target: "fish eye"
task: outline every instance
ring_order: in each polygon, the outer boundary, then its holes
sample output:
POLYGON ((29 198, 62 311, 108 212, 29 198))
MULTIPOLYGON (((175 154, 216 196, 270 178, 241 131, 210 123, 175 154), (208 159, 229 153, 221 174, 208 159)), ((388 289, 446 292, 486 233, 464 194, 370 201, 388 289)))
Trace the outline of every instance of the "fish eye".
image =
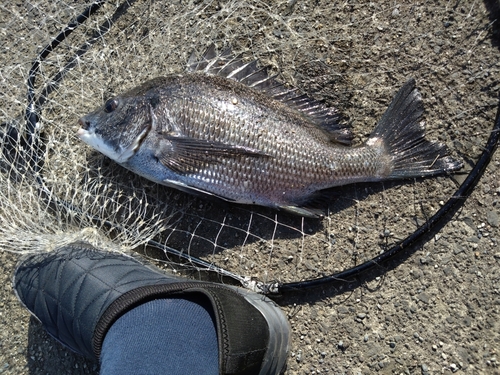
POLYGON ((104 111, 107 113, 113 112, 118 106, 118 100, 114 98, 107 100, 104 106, 104 111))

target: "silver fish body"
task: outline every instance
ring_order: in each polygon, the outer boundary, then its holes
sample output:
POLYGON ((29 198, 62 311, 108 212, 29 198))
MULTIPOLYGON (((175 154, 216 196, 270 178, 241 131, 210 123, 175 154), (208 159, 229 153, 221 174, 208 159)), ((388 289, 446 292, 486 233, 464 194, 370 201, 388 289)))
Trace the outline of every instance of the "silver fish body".
POLYGON ((224 73, 212 74, 203 63, 198 71, 154 79, 128 92, 108 100, 103 107, 81 118, 78 134, 81 139, 128 169, 153 181, 183 190, 213 195, 229 201, 280 208, 305 216, 318 216, 317 211, 308 208, 307 203, 316 192, 330 187, 365 181, 430 176, 459 169, 461 164, 446 155, 444 147, 424 140, 424 127, 420 124, 423 108, 413 80, 406 82, 364 146, 349 147, 350 133, 333 121, 336 115, 321 104, 304 96, 291 94, 266 75, 250 79, 258 71, 238 61, 224 73), (246 71, 247 83, 230 76, 237 69, 246 71))

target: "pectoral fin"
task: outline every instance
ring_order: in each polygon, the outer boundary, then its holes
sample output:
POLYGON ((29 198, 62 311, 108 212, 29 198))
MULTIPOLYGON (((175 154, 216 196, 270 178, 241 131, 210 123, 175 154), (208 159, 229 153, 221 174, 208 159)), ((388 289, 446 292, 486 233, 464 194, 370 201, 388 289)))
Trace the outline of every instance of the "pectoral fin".
POLYGON ((252 157, 269 157, 271 156, 258 150, 243 146, 234 145, 213 141, 202 140, 189 137, 169 136, 163 136, 163 140, 160 142, 160 146, 156 152, 155 155, 164 166, 179 173, 195 173, 201 169, 206 167, 210 164, 219 163, 228 158, 235 158, 243 156, 252 157))

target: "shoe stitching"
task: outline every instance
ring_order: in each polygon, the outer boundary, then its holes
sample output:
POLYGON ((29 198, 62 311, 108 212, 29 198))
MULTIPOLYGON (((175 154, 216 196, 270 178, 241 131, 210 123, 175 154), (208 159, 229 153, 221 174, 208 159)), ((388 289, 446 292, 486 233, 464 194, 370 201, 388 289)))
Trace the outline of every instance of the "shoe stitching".
MULTIPOLYGON (((224 358, 227 362, 227 358, 229 355, 230 350, 229 349, 229 338, 227 325, 227 321, 224 314, 222 312, 222 304, 219 298, 215 293, 211 293, 213 299, 216 305, 216 311, 220 319, 220 323, 223 342, 224 356, 224 358)), ((212 289, 213 288, 207 287, 208 290, 212 289)))

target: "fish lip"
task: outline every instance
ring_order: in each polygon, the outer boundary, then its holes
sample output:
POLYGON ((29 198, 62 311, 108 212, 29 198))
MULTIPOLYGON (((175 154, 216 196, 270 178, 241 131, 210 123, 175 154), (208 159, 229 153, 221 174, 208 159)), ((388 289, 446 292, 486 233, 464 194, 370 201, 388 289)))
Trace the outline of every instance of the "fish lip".
POLYGON ((89 121, 85 121, 84 122, 83 117, 78 120, 78 123, 82 129, 87 130, 88 130, 90 126, 90 122, 89 121))
POLYGON ((77 131, 76 133, 79 138, 83 140, 82 137, 91 133, 89 129, 90 129, 90 122, 83 119, 86 117, 82 117, 78 120, 78 124, 80 127, 77 131))

